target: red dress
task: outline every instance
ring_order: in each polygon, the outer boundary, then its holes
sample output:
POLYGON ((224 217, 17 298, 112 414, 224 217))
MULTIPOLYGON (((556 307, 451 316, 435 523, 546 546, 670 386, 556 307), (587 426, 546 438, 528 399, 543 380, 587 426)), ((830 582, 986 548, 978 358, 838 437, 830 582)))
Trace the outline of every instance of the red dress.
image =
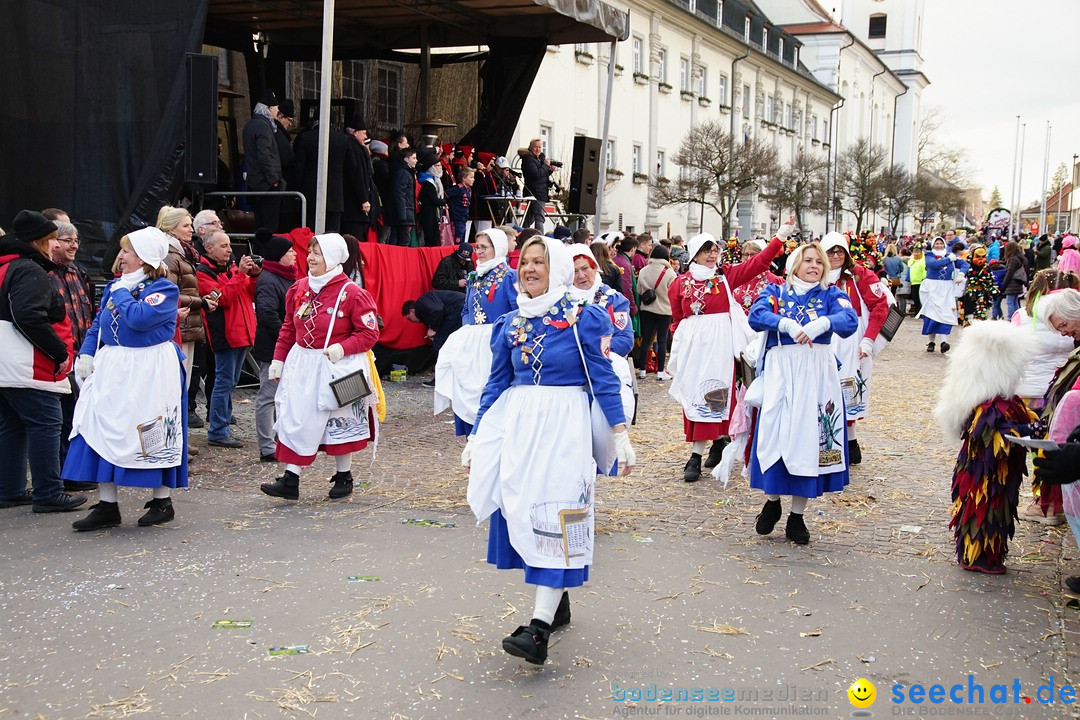
MULTIPOLYGON (((733 293, 767 271, 771 262, 783 250, 783 242, 774 237, 767 247, 748 261, 735 265, 722 265, 721 272, 733 293)), ((668 291, 672 314, 672 333, 676 330, 682 319, 695 314, 691 307, 701 289, 708 281, 695 281, 690 273, 684 273, 673 281, 668 291)), ((716 423, 698 422, 688 420, 684 414, 684 430, 686 441, 715 440, 728 433, 729 420, 716 423)), ((713 291, 705 293, 700 300, 703 304, 699 314, 728 313, 730 309, 727 292, 721 287, 715 287, 713 291)), ((732 388, 735 381, 733 373, 732 388)))

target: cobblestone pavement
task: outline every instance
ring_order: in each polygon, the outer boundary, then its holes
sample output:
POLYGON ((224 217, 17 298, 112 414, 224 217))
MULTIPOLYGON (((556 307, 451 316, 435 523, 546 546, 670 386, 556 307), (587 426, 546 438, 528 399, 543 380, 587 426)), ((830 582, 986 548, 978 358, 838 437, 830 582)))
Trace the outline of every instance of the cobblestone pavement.
POLYGON ((849 717, 846 687, 860 675, 877 684, 876 714, 991 714, 1015 717, 1066 717, 1072 707, 1019 703, 1001 707, 888 704, 891 685, 936 682, 1021 683, 1028 698, 1052 678, 1059 689, 1074 677, 1080 611, 1067 607, 1061 578, 1080 564, 1069 530, 1021 523, 1002 577, 975 576, 957 568, 948 529, 950 476, 956 449, 943 443, 930 415, 947 358, 927 353, 910 321, 876 364, 871 417, 860 434, 865 456, 846 492, 812 501, 806 514, 813 543, 803 548, 752 532, 761 497, 738 475, 726 490, 710 478, 688 485, 680 479, 689 448, 682 440, 679 409, 654 378, 643 381, 638 424, 630 431, 641 463, 629 478, 604 478, 597 483, 597 564, 588 586, 574 593, 574 624, 554 637, 548 664, 540 670, 502 654, 497 640, 527 618, 532 599, 517 573, 498 573, 483 563, 486 527, 477 529, 465 502, 466 479, 449 418, 431 416, 431 391, 418 385, 425 376, 386 386, 390 410, 373 463, 369 452, 356 456, 354 474, 363 487, 349 501, 332 503, 325 496, 332 467, 323 457, 303 477, 299 504, 269 500, 256 489, 281 467, 257 462, 251 389, 238 391, 236 406, 246 450, 208 448, 204 431, 193 431, 192 489, 177 496, 177 521, 160 529, 134 529, 142 494, 122 492, 125 527, 86 536, 68 531, 71 515, 37 516, 18 510, 1 511, 0 545, 7 559, 0 591, 0 718, 239 717, 373 717, 407 720, 448 717, 593 718, 651 714, 849 717), (733 688, 736 703, 655 702, 618 696, 619 689, 650 687, 733 688), (269 657, 269 646, 308 643, 305 656, 269 657), (252 619, 251 629, 212 630, 213 620, 252 619), (402 525, 405 518, 434 519, 454 527, 402 525), (371 583, 349 583, 345 576, 378 575, 371 583))

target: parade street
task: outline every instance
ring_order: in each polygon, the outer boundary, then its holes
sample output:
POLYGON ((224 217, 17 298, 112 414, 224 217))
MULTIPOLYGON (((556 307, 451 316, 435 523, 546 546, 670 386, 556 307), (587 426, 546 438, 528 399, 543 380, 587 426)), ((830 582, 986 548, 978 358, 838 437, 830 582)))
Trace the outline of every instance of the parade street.
MULTIPOLYGON (((35 515, 27 508, 4 510, 0 534, 6 566, 0 597, 0 720, 11 718, 393 718, 501 718, 707 717, 724 715, 850 717, 849 685, 863 677, 876 687, 873 715, 982 715, 1031 718, 1076 716, 1061 690, 1076 681, 1080 610, 1062 589, 1062 576, 1076 573, 1080 559, 1068 528, 1019 522, 1002 577, 965 572, 957 566, 949 523, 951 471, 957 448, 943 443, 930 415, 948 356, 927 355, 911 320, 877 360, 870 417, 861 432, 864 459, 846 491, 811 500, 805 515, 812 540, 806 548, 753 530, 762 497, 737 473, 727 490, 707 475, 694 485, 681 481, 686 452, 678 406, 651 376, 643 385, 637 425, 630 430, 640 463, 630 477, 602 478, 596 485, 596 559, 587 585, 571 592, 573 621, 552 636, 547 665, 532 666, 502 652, 499 640, 528 619, 532 601, 517 571, 500 573, 485 563, 487 525, 477 527, 465 501, 467 478, 449 416, 431 417, 431 392, 416 379, 386 385, 389 410, 373 464, 364 452, 352 463, 359 489, 347 502, 326 499, 332 464, 322 457, 302 478, 299 503, 270 499, 257 490, 279 468, 257 460, 250 389, 238 391, 237 412, 247 449, 209 448, 203 431, 191 432, 197 448, 189 491, 176 493, 177 522, 159 527, 124 526, 87 535, 72 532, 70 514, 35 515), (943 685, 944 701, 915 692, 943 685)), ((119 504, 129 520, 143 503, 143 494, 124 490, 119 504)))

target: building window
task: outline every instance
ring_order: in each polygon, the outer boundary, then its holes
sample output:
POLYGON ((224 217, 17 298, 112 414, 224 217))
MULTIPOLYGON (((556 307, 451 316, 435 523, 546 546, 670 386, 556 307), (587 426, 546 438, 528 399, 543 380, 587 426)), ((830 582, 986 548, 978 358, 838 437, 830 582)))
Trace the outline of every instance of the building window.
POLYGON ((708 83, 707 68, 703 66, 700 69, 700 73, 697 92, 700 97, 708 97, 708 93, 707 89, 708 83))
POLYGON ((766 99, 765 119, 769 122, 776 122, 775 111, 775 99, 773 95, 768 95, 766 99))
POLYGON ((319 62, 313 61, 305 61, 300 64, 301 97, 307 99, 318 98, 320 90, 321 74, 319 68, 319 62))
POLYGON ((744 23, 744 41, 748 44, 750 43, 751 21, 750 17, 746 16, 744 23))
POLYGON ((658 69, 657 78, 660 83, 666 83, 666 60, 667 58, 666 49, 660 49, 658 53, 658 69))
POLYGON ((343 84, 342 97, 355 99, 358 101, 357 112, 363 113, 366 96, 366 67, 364 61, 352 60, 343 62, 343 84))
POLYGON ((873 39, 882 38, 886 38, 887 22, 887 14, 876 14, 870 16, 869 21, 868 34, 868 38, 873 39))
POLYGON ((642 174, 642 165, 641 161, 642 147, 638 144, 634 144, 632 151, 632 173, 642 174))
POLYGON ((401 71, 397 68, 380 66, 377 71, 377 112, 379 124, 385 127, 400 127, 402 123, 401 88, 401 71))
POLYGON ((656 167, 656 173, 657 177, 666 177, 666 155, 665 151, 660 150, 657 152, 656 167))
POLYGON ((784 103, 784 126, 789 129, 794 129, 793 107, 792 107, 791 103, 784 103))
POLYGON ((720 104, 725 105, 729 104, 727 99, 728 87, 728 77, 724 74, 720 74, 719 81, 718 100, 720 104))
POLYGON ((587 43, 575 43, 575 53, 588 53, 589 51, 587 43))
POLYGON ((691 88, 690 67, 690 63, 689 59, 685 57, 680 57, 680 91, 689 91, 691 88))
POLYGON ((743 84, 742 103, 742 111, 744 119, 749 119, 751 116, 750 112, 751 104, 751 93, 749 84, 743 84))
POLYGON ((823 130, 822 135, 822 141, 826 143, 830 143, 829 127, 829 123, 827 120, 822 123, 823 130))
POLYGON ((606 168, 617 168, 617 163, 616 144, 615 139, 609 138, 607 142, 606 159, 606 168))
POLYGON ((762 49, 767 55, 768 49, 768 42, 769 34, 767 28, 763 27, 762 32, 762 49))
POLYGON ((638 37, 634 37, 632 43, 632 71, 635 73, 643 73, 642 39, 638 37))
POLYGON ((546 156, 550 156, 551 152, 550 151, 553 134, 552 127, 551 125, 540 124, 539 137, 541 141, 541 150, 546 156))
POLYGON ((784 55, 785 45, 783 37, 780 37, 779 42, 778 58, 783 62, 784 55))
POLYGON ((812 140, 819 140, 818 131, 818 125, 819 119, 817 115, 813 115, 811 120, 812 140))

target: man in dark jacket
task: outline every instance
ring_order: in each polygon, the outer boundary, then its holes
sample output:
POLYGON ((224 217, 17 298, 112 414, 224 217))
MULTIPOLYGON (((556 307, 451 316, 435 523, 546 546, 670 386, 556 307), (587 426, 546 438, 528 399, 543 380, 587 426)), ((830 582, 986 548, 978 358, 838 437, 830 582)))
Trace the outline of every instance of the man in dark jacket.
MULTIPOLYGON (((272 90, 267 89, 255 106, 252 117, 244 126, 243 135, 244 158, 247 171, 247 188, 252 191, 284 191, 287 187, 282 172, 281 159, 277 141, 275 137, 277 127, 274 122, 278 112, 278 102, 272 90)), ((270 196, 254 198, 256 227, 264 227, 274 232, 278 232, 281 198, 270 196)))
MULTIPOLYGON (((344 205, 344 178, 355 171, 355 159, 350 152, 349 141, 345 135, 330 131, 327 175, 326 180, 325 232, 340 232, 344 205)), ((318 178, 318 155, 320 135, 320 126, 317 121, 313 126, 302 132, 295 142, 294 149, 298 173, 302 179, 302 191, 307 199, 307 223, 310 228, 315 229, 315 209, 318 178)))
POLYGON ((63 492, 59 463, 62 417, 60 395, 71 392, 67 376, 74 356, 69 319, 62 299, 53 286, 48 273, 58 268, 49 257, 57 242, 57 226, 38 212, 23 210, 15 217, 12 234, 0 237, 0 508, 32 504, 34 512, 72 511, 86 502, 86 497, 75 497, 63 492), (30 468, 33 492, 26 492, 26 465, 30 468))
POLYGON ((465 293, 468 276, 475 268, 472 258, 472 247, 466 242, 462 242, 456 251, 443 258, 438 264, 432 280, 433 287, 438 290, 445 290, 465 293))
POLYGON ((391 158, 390 216, 388 223, 392 227, 391 244, 408 247, 411 243, 412 231, 416 224, 416 199, 417 193, 415 169, 417 163, 416 150, 412 148, 405 148, 391 158))
POLYGON ((530 216, 526 223, 526 227, 532 226, 543 231, 545 218, 544 205, 548 199, 548 182, 553 170, 550 160, 542 153, 542 142, 538 137, 530 141, 528 154, 522 156, 521 168, 525 187, 536 200, 530 204, 530 216))
POLYGON ((296 252, 288 238, 280 236, 267 236, 257 233, 255 248, 263 257, 262 270, 256 281, 254 295, 256 322, 256 331, 252 355, 260 367, 260 386, 255 402, 256 431, 258 436, 261 462, 274 462, 276 446, 274 428, 275 397, 279 382, 269 380, 269 368, 272 361, 278 336, 285 317, 285 295, 297 278, 296 252))
POLYGON ((369 229, 376 223, 380 213, 379 194, 375 184, 374 169, 368 147, 368 139, 367 124, 362 116, 357 113, 348 123, 345 133, 348 140, 349 153, 353 158, 353 171, 345 175, 345 199, 342 226, 343 233, 353 235, 361 242, 367 242, 369 229))
MULTIPOLYGON (((464 307, 465 294, 458 292, 437 289, 426 292, 414 301, 406 301, 402 308, 402 315, 410 321, 424 324, 428 329, 427 336, 431 341, 437 358, 439 351, 451 334, 462 326, 462 311, 464 307)), ((421 384, 425 387, 434 387, 434 379, 421 384)))
MULTIPOLYGON (((287 188, 294 190, 302 186, 298 175, 293 147, 293 137, 290 133, 294 126, 295 118, 295 107, 292 99, 283 99, 280 103, 275 120, 276 129, 274 136, 277 144, 283 177, 287 188)), ((288 231, 303 226, 305 220, 301 216, 299 198, 288 197, 281 200, 282 207, 279 222, 282 231, 288 231)))

